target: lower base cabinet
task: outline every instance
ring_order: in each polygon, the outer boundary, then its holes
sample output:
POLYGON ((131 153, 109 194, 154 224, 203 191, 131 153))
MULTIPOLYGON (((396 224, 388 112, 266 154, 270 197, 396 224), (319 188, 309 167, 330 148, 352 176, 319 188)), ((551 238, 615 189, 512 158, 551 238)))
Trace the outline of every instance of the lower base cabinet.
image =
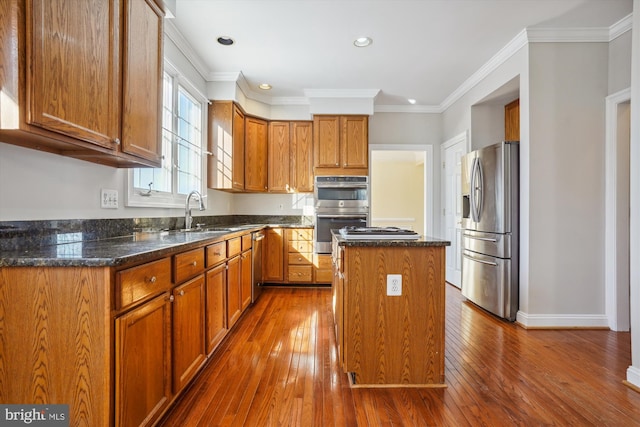
POLYGON ((173 392, 177 393, 192 379, 206 359, 205 351, 204 333, 205 325, 204 319, 205 307, 205 282, 204 275, 200 275, 173 289, 172 335, 173 359, 173 392))
POLYGON ((227 331, 227 311, 226 307, 227 275, 227 263, 222 263, 213 268, 206 273, 206 310, 205 314, 206 326, 206 350, 207 354, 211 354, 226 335, 227 331))
POLYGON ((170 328, 171 312, 170 293, 165 293, 115 320, 116 347, 117 351, 115 358, 116 367, 115 420, 117 426, 129 426, 150 425, 159 417, 171 400, 171 332, 170 328))

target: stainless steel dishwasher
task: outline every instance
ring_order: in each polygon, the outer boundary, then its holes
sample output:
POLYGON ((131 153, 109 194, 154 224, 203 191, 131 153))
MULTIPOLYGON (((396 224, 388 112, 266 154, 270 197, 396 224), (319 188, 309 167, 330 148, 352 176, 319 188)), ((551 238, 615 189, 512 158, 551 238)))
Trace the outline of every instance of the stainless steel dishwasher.
POLYGON ((262 242, 265 236, 264 232, 262 230, 252 233, 252 300, 253 304, 259 296, 262 290, 263 279, 262 268, 262 242))

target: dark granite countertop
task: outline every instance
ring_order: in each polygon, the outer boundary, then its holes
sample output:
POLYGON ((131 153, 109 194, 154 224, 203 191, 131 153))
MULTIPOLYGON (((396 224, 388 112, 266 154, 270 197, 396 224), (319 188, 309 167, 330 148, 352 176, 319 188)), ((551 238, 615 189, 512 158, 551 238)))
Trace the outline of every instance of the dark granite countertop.
POLYGON ((359 239, 345 239, 339 233, 332 231, 332 235, 336 238, 338 245, 348 247, 426 247, 449 246, 451 245, 450 241, 434 238, 427 236, 421 236, 417 239, 399 239, 395 240, 391 239, 377 239, 373 238, 359 239))
MULTIPOLYGON (((159 230, 130 232, 125 235, 94 238, 92 234, 79 232, 65 233, 58 232, 47 236, 43 244, 30 244, 17 247, 0 247, 0 267, 31 266, 88 266, 92 267, 115 266, 143 262, 178 252, 184 251, 267 227, 313 227, 303 223, 285 222, 283 223, 246 224, 215 224, 218 230, 210 229, 199 231, 159 230), (50 244, 55 237, 56 244, 50 244), (221 228, 232 228, 226 230, 221 228)), ((24 231, 20 232, 19 240, 24 239, 24 231)))

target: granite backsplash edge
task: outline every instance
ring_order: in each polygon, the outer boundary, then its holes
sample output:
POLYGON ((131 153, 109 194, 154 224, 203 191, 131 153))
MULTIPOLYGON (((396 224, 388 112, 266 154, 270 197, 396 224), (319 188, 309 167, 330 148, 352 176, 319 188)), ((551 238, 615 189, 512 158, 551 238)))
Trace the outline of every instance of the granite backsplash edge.
MULTIPOLYGON (((184 217, 159 217, 153 218, 84 219, 19 221, 0 221, 0 251, 25 250, 41 247, 67 243, 105 239, 130 235, 136 232, 144 231, 177 230, 184 228, 184 217)), ((221 216, 202 216, 194 217, 194 224, 201 224, 205 226, 221 226, 255 224, 276 225, 290 225, 311 226, 314 222, 313 217, 308 216, 240 215, 223 215, 221 216)))

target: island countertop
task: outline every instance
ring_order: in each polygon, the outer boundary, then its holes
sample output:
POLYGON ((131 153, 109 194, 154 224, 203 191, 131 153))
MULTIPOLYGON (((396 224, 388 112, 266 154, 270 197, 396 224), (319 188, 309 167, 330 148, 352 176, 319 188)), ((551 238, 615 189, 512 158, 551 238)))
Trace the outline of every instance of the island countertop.
POLYGON ((385 239, 367 238, 356 239, 352 238, 346 239, 338 232, 332 230, 332 234, 335 238, 336 243, 340 246, 349 247, 357 247, 355 246, 366 247, 368 246, 373 247, 387 246, 400 247, 427 247, 450 246, 452 242, 445 240, 423 235, 416 239, 395 239, 383 238, 385 239))

